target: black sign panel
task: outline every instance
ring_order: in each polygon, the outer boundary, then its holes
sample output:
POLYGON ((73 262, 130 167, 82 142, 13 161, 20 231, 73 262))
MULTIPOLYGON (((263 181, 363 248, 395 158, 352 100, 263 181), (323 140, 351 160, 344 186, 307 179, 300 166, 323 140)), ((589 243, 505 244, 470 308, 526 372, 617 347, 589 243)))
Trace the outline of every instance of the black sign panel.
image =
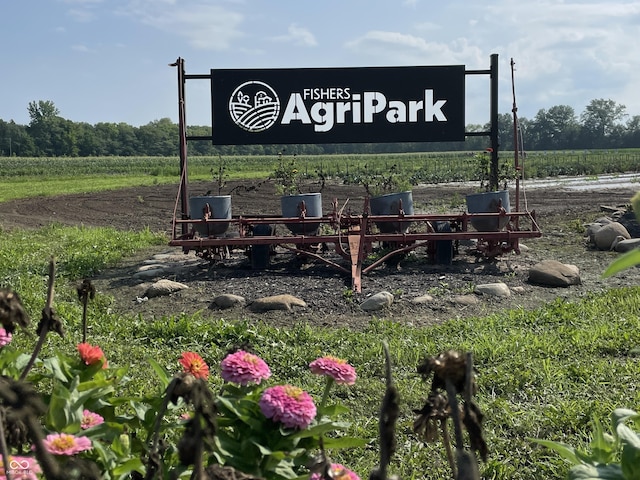
POLYGON ((211 69, 213 144, 218 145, 269 144, 368 143, 464 141, 464 129, 465 67, 453 66, 281 69, 211 69))

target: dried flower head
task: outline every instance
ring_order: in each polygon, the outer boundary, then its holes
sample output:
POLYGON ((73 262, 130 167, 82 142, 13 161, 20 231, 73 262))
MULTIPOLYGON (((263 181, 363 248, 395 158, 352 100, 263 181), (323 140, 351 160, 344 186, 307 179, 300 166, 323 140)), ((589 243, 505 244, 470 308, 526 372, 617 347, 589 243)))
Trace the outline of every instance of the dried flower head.
POLYGON ((310 363, 311 372, 318 375, 323 375, 331 377, 336 383, 340 384, 353 385, 356 380, 356 372, 353 366, 352 366, 344 360, 333 356, 326 356, 317 359, 310 363))
POLYGON ((76 287, 78 298, 81 302, 85 302, 89 299, 95 299, 96 289, 89 279, 84 279, 82 283, 76 287))
MULTIPOLYGON (((445 389, 445 379, 450 380, 455 387, 457 393, 462 393, 465 387, 466 371, 466 360, 465 356, 454 350, 450 350, 433 357, 427 358, 418 366, 417 371, 425 381, 433 374, 432 386, 432 390, 445 389)), ((471 377, 472 395, 476 389, 475 379, 471 377)))
POLYGON ((316 408, 312 398, 308 393, 298 387, 287 385, 280 385, 268 388, 264 391, 259 402, 260 408, 263 414, 274 421, 282 423, 286 428, 296 428, 303 429, 308 427, 316 416, 316 408))
POLYGON ((0 289, 0 323, 8 333, 13 333, 17 324, 24 329, 29 323, 29 318, 17 293, 9 289, 0 289))
POLYGON ((92 443, 90 439, 84 436, 76 437, 72 435, 64 433, 55 433, 53 434, 49 434, 43 441, 45 447, 48 452, 55 455, 63 455, 70 456, 92 448, 92 443))
POLYGON ((431 392, 422 409, 413 411, 418 415, 414 421, 413 426, 413 431, 422 436, 425 442, 430 443, 438 440, 439 436, 439 429, 441 426, 441 422, 445 421, 449 418, 450 412, 449 404, 447 398, 441 393, 435 392, 431 392))
POLYGON ((209 376, 209 367, 199 354, 192 352, 183 352, 180 359, 179 358, 179 363, 183 366, 184 372, 192 374, 194 377, 202 379, 207 380, 209 376))
POLYGON ((87 365, 94 365, 98 363, 102 363, 102 368, 106 369, 108 365, 106 358, 102 350, 99 346, 94 346, 88 343, 81 343, 77 345, 77 349, 83 362, 87 365))
POLYGON ((262 380, 268 379, 272 374, 267 364, 259 357, 243 350, 241 350, 226 356, 221 363, 221 376, 225 381, 234 383, 245 386, 251 383, 260 384, 262 380))

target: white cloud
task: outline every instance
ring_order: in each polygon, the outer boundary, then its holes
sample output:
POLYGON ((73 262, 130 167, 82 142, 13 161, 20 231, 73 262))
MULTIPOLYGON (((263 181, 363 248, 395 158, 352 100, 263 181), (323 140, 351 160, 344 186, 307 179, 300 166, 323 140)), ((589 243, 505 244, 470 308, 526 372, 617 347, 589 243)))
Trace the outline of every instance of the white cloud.
POLYGON ((316 46, 317 42, 313 34, 308 29, 301 27, 296 24, 292 24, 288 27, 288 31, 287 35, 275 36, 270 38, 271 40, 279 42, 285 42, 300 46, 316 46))
POLYGON ((243 20, 243 15, 220 6, 202 3, 178 4, 173 1, 158 1, 136 0, 131 3, 122 13, 136 19, 143 24, 155 28, 164 32, 186 37, 190 45, 197 49, 208 50, 229 50, 234 40, 244 35, 238 28, 243 20))
POLYGON ((346 42, 345 47, 360 55, 375 58, 379 64, 438 65, 463 64, 469 62, 476 64, 483 55, 479 47, 470 45, 464 38, 454 40, 448 43, 436 42, 430 42, 421 37, 397 32, 379 31, 371 31, 351 41, 346 42))
POLYGON ((78 44, 71 46, 72 50, 79 52, 86 53, 87 53, 91 51, 86 45, 78 44))
POLYGON ((96 15, 88 9, 71 9, 67 11, 67 15, 71 17, 76 21, 84 23, 92 21, 96 19, 96 15))

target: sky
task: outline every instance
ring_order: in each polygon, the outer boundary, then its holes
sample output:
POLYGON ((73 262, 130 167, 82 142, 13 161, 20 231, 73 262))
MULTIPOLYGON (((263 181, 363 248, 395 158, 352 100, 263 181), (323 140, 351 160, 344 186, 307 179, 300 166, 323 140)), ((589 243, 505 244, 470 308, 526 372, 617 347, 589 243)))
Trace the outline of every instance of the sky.
MULTIPOLYGON (((92 124, 108 122, 141 126, 166 117, 178 122, 177 69, 168 65, 183 57, 187 74, 208 74, 211 68, 278 68, 464 65, 467 70, 489 69, 491 54, 499 54, 499 112, 511 114, 513 103, 510 60, 515 62, 514 78, 518 116, 533 119, 540 109, 569 104, 579 116, 591 100, 604 98, 626 106, 628 116, 640 115, 640 55, 636 52, 640 37, 640 1, 480 0, 250 0, 1 0, 0 5, 0 42, 3 46, 3 66, 0 70, 0 120, 29 124, 28 106, 31 101, 52 100, 64 119, 92 124)), ((467 75, 465 91, 465 124, 486 124, 489 120, 489 76, 467 75)), ((186 116, 188 125, 211 125, 211 99, 208 80, 186 81, 186 116)))

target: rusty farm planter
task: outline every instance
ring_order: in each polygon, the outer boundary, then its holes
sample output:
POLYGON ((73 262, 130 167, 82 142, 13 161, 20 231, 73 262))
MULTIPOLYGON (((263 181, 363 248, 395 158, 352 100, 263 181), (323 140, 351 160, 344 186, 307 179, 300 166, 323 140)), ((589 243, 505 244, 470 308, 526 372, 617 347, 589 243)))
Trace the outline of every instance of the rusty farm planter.
MULTIPOLYGON (((500 213, 503 208, 506 213, 510 212, 509 190, 502 190, 500 191, 484 192, 466 195, 467 212, 471 214, 476 213, 500 213)), ((498 217, 478 217, 469 219, 471 224, 477 231, 500 231, 509 223, 509 216, 505 215, 498 217)))
POLYGON ((281 210, 283 218, 303 218, 306 220, 296 223, 287 223, 286 226, 294 235, 316 235, 322 222, 306 221, 307 219, 322 218, 322 200, 321 193, 303 193, 305 194, 285 195, 281 197, 281 210))
MULTIPOLYGON (((392 193, 371 197, 369 200, 369 205, 372 215, 376 216, 383 215, 391 215, 398 216, 401 211, 406 215, 413 215, 414 212, 413 205, 412 191, 406 191, 404 192, 392 193)), ((411 222, 407 221, 377 221, 376 224, 381 233, 406 233, 410 226, 411 222)))
MULTIPOLYGON (((225 195, 211 196, 207 195, 205 196, 194 196, 189 198, 189 215, 192 220, 201 219, 232 219, 231 206, 231 195, 225 195)), ((215 236, 224 234, 227 230, 229 226, 229 222, 214 222, 210 223, 195 223, 194 227, 200 236, 205 237, 215 236)))

